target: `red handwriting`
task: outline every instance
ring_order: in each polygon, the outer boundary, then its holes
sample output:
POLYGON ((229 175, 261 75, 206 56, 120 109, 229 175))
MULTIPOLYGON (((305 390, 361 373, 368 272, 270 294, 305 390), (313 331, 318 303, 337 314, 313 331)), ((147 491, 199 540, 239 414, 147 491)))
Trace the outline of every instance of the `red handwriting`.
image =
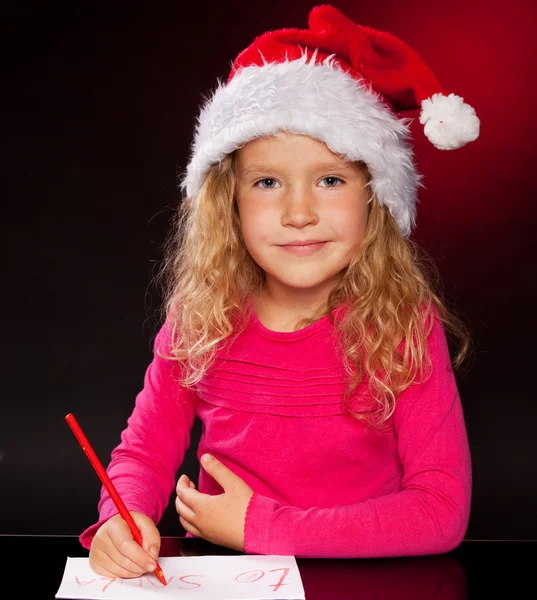
POLYGON ((194 589, 202 587, 201 584, 193 581, 186 581, 184 580, 188 577, 205 577, 202 575, 185 575, 179 577, 179 580, 184 583, 188 584, 195 587, 190 588, 186 588, 182 586, 177 586, 181 589, 194 589))
POLYGON ((108 583, 103 587, 102 592, 105 592, 108 587, 113 583, 117 582, 117 583, 121 584, 123 583, 123 579, 119 578, 110 578, 104 577, 100 579, 102 580, 100 581, 108 581, 108 583))
POLYGON ((75 576, 75 580, 78 585, 85 586, 90 584, 94 582, 96 578, 94 578, 90 581, 80 581, 77 576, 75 576))
POLYGON ((283 583, 283 582, 285 578, 288 574, 290 569, 288 568, 278 568, 280 569, 275 569, 268 571, 270 572, 283 571, 283 573, 279 581, 275 584, 270 585, 274 588, 273 591, 277 591, 281 586, 286 585, 290 585, 287 583, 283 583))
POLYGON ((138 580, 138 587, 142 587, 144 581, 149 583, 150 584, 154 587, 161 588, 159 587, 164 587, 157 579, 151 576, 143 575, 138 580))
MULTIPOLYGON (((190 574, 176 577, 172 576, 168 579, 167 583, 168 587, 174 579, 178 579, 175 585, 178 589, 191 590, 201 588, 202 584, 200 582, 189 580, 189 578, 203 578, 205 575, 197 574, 190 574)), ((266 575, 265 571, 258 569, 239 574, 234 579, 239 583, 252 583, 260 580, 266 575)), ((290 570, 289 568, 280 568, 267 571, 270 573, 282 572, 281 576, 276 583, 268 584, 275 592, 281 587, 290 583, 283 583, 290 570)), ((137 579, 135 586, 142 588, 147 583, 154 587, 164 587, 161 583, 156 581, 153 575, 143 575, 137 579)), ((100 592, 104 592, 113 584, 123 584, 125 580, 121 578, 102 577, 98 580, 106 583, 100 592)), ((80 586, 87 586, 95 582, 97 578, 85 581, 75 576, 75 582, 80 586)))
POLYGON ((260 570, 253 571, 249 571, 238 575, 234 578, 238 582, 245 582, 247 583, 256 581, 260 579, 265 575, 264 571, 260 570))
MULTIPOLYGON (((123 579, 119 578, 114 578, 102 577, 101 576, 100 581, 105 581, 107 582, 105 586, 103 587, 101 591, 104 592, 111 584, 116 582, 120 584, 123 583, 123 579)), ((80 581, 77 576, 75 576, 75 580, 78 585, 82 586, 86 586, 92 583, 97 579, 95 578, 90 581, 80 581)))
MULTIPOLYGON (((177 581, 186 584, 185 586, 179 584, 176 586, 180 589, 195 589, 201 587, 201 583, 194 581, 188 581, 187 578, 200 577, 205 577, 200 574, 190 574, 177 577, 177 581)), ((133 581, 137 587, 143 588, 145 584, 150 584, 151 586, 159 588, 164 587, 161 583, 156 581, 152 575, 143 575, 133 581)), ((102 577, 99 581, 107 581, 106 585, 102 588, 102 592, 106 591, 107 588, 114 583, 121 584, 125 581, 123 578, 114 578, 102 577)), ((95 582, 98 578, 94 578, 88 581, 82 581, 75 575, 75 582, 80 586, 86 586, 95 582)), ((176 578, 172 576, 167 581, 167 586, 176 578)))
MULTIPOLYGON (((238 575, 235 580, 240 583, 249 583, 257 581, 262 578, 265 574, 265 572, 261 570, 255 570, 253 571, 249 571, 238 575)), ((283 583, 285 579, 289 572, 289 568, 279 568, 268 571, 270 573, 278 571, 283 571, 282 576, 276 584, 269 584, 270 587, 273 587, 273 591, 277 591, 281 587, 284 585, 290 585, 287 583, 283 583)))

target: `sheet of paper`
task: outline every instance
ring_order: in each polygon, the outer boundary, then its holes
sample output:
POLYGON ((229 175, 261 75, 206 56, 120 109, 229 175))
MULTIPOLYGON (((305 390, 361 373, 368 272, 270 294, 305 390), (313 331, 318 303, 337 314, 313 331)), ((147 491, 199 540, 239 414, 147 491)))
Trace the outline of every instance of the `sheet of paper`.
POLYGON ((294 556, 260 555, 212 556, 164 557, 158 559, 167 582, 166 586, 160 583, 154 574, 148 574, 135 579, 110 578, 97 575, 90 567, 88 558, 68 558, 61 583, 55 597, 75 600, 82 599, 95 600, 99 599, 116 600, 146 600, 169 597, 184 600, 264 600, 268 599, 305 600, 305 596, 300 573, 294 556))

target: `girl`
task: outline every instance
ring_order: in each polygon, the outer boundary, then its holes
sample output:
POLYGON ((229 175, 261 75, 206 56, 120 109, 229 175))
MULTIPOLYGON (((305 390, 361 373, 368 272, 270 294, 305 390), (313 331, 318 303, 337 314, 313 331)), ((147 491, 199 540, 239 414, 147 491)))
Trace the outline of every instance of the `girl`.
POLYGON ((135 577, 154 569, 160 546, 158 523, 175 486, 178 517, 188 535, 248 553, 325 557, 380 557, 445 553, 460 544, 467 530, 471 493, 470 456, 463 414, 453 372, 469 350, 466 326, 442 303, 408 238, 415 221, 416 191, 420 184, 410 145, 408 124, 398 113, 419 108, 427 137, 440 149, 456 148, 478 137, 479 123, 474 110, 453 93, 446 97, 432 73, 412 49, 393 36, 357 25, 329 5, 311 10, 308 30, 287 29, 263 34, 237 57, 226 85, 221 84, 200 112, 190 163, 181 184, 185 196, 167 247, 165 321, 154 342, 154 355, 134 408, 107 470, 143 535, 143 547, 138 546, 103 488, 99 508, 100 519, 80 536, 95 571, 106 576, 135 577), (176 481, 196 414, 204 425, 198 450, 201 465, 198 488, 184 474, 176 481), (451 363, 445 330, 458 337, 462 345, 451 363))

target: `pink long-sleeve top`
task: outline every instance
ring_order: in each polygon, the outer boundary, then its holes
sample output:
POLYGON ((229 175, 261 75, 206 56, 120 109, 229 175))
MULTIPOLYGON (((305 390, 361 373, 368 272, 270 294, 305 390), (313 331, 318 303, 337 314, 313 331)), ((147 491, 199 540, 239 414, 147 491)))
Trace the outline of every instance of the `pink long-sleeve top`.
MULTIPOLYGON (((268 329, 253 315, 246 330, 220 351, 211 369, 193 391, 179 385, 179 364, 158 354, 168 355, 170 331, 165 324, 155 338, 153 358, 118 446, 113 451, 107 471, 129 510, 142 512, 158 523, 175 489, 176 477, 188 445, 196 413, 204 426, 197 452, 213 454, 253 489, 245 520, 245 549, 246 553, 293 555, 300 557, 384 557, 446 553, 460 544, 467 530, 471 496, 471 461, 462 407, 451 364, 444 330, 437 319, 428 339, 433 374, 424 382, 416 383, 401 394, 387 431, 377 433, 349 415, 342 404, 346 376, 333 337, 333 325, 328 315, 298 332, 276 332, 268 329)), ((103 488, 99 505, 99 520, 80 535, 81 544, 88 549, 99 525, 118 511, 103 488)), ((208 494, 222 493, 220 486, 201 468, 197 489, 208 494)), ((365 400, 354 397, 355 410, 365 400)))

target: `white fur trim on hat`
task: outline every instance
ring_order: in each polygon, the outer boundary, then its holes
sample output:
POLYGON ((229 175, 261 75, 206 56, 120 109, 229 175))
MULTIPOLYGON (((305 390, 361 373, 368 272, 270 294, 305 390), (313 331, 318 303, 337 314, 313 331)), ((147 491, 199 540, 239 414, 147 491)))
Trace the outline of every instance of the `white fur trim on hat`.
POLYGON ((364 82, 357 81, 329 58, 319 64, 305 55, 300 59, 286 62, 244 67, 227 85, 220 84, 201 110, 196 129, 191 158, 181 186, 189 198, 196 195, 209 168, 218 163, 227 155, 253 139, 274 134, 282 130, 293 133, 308 135, 325 143, 329 149, 349 160, 366 162, 372 177, 371 186, 380 203, 388 209, 396 221, 403 235, 409 235, 415 223, 417 189, 421 179, 414 165, 407 120, 398 118, 364 82))
POLYGON ((473 107, 463 102, 463 98, 452 93, 447 96, 437 93, 422 102, 422 108, 419 119, 424 128, 424 133, 434 146, 443 150, 457 149, 466 144, 478 138, 480 129, 480 122, 473 107))

